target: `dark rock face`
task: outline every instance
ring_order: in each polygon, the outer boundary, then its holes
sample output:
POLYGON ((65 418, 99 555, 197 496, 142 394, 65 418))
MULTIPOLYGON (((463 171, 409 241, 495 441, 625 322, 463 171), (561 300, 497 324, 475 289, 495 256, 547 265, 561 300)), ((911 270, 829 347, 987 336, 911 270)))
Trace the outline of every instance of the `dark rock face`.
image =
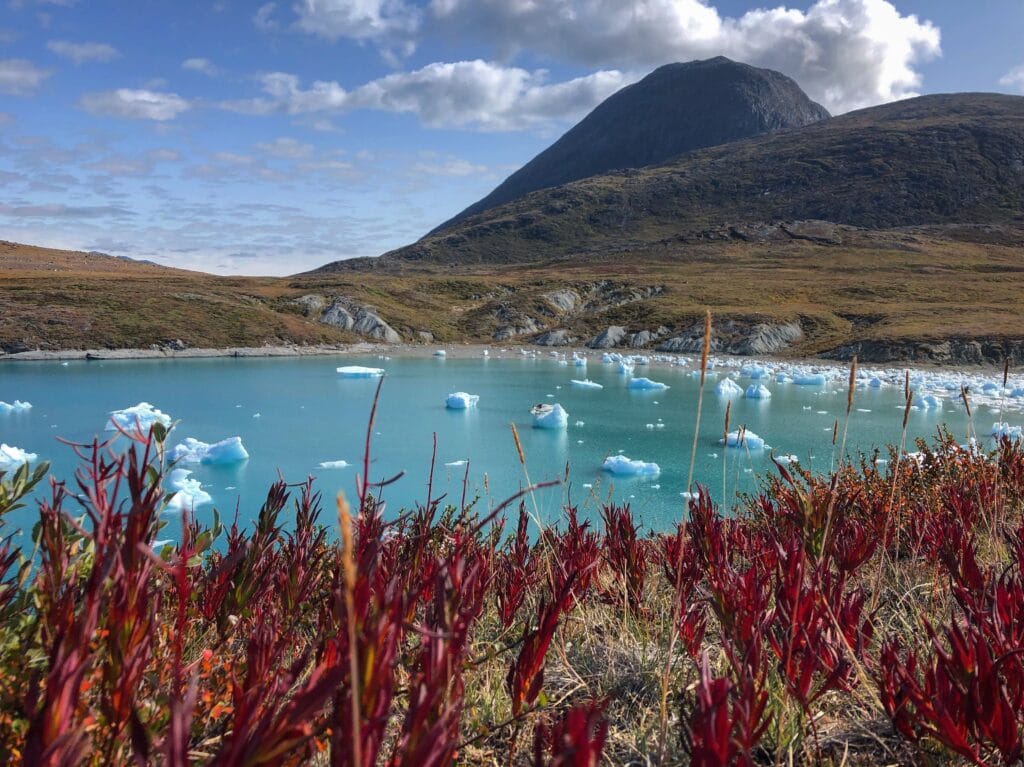
POLYGON ((1013 365, 1020 365, 1024 360, 1024 339, 976 338, 952 338, 935 341, 889 340, 866 340, 844 345, 826 352, 822 356, 829 359, 848 360, 855 354, 860 361, 872 363, 914 362, 923 363, 969 365, 1002 365, 1007 358, 1013 365))
MULTIPOLYGON (((799 322, 779 323, 751 322, 730 320, 716 322, 712 332, 711 351, 742 356, 774 354, 783 351, 793 344, 803 339, 804 335, 799 322)), ((693 353, 700 352, 702 348, 704 327, 703 323, 696 323, 682 333, 665 341, 657 347, 659 351, 693 353)))
POLYGON ((830 117, 825 109, 809 99, 793 80, 773 70, 761 69, 719 57, 713 59, 666 65, 608 98, 563 137, 506 180, 487 196, 436 229, 440 231, 456 222, 532 192, 615 170, 654 165, 691 151, 783 129, 801 127, 830 117))

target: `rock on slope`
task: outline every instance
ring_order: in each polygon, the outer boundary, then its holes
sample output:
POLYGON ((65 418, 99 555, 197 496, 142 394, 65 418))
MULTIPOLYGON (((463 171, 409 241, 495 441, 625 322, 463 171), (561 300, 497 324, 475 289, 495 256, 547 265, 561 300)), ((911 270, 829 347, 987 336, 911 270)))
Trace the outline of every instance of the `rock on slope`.
POLYGON ((507 179, 490 194, 436 229, 440 231, 460 220, 532 192, 618 169, 642 167, 660 163, 683 153, 781 129, 800 127, 829 117, 827 110, 810 100, 793 80, 773 70, 757 68, 720 57, 707 60, 664 65, 638 82, 613 94, 555 143, 507 179))

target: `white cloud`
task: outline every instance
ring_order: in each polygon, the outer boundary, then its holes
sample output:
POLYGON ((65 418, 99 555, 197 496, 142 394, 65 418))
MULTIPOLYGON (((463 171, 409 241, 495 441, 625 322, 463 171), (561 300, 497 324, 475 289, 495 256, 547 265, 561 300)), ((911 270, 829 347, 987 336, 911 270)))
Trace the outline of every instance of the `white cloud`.
POLYGON ((51 73, 36 66, 29 61, 22 59, 6 59, 0 61, 0 94, 11 95, 26 95, 36 90, 51 73))
POLYGON ((200 73, 210 77, 213 77, 219 74, 219 69, 208 59, 199 57, 185 59, 182 63, 182 68, 186 70, 200 73))
POLYGON ((751 10, 739 17, 727 17, 702 0, 431 0, 431 13, 447 32, 490 41, 502 56, 511 56, 521 49, 590 66, 648 70, 664 63, 723 55, 759 66, 777 69, 794 78, 810 95, 836 113, 915 95, 922 82, 918 64, 940 54, 940 30, 915 16, 901 14, 889 0, 816 0, 806 11, 783 7, 751 10))
POLYGON ((257 143, 256 148, 266 154, 279 159, 299 159, 306 158, 312 155, 313 151, 313 147, 309 144, 301 142, 291 138, 278 138, 271 142, 257 143))
POLYGON ((253 18, 253 24, 259 29, 263 31, 269 31, 275 29, 279 26, 276 20, 271 17, 276 9, 276 3, 272 2, 268 2, 260 6, 253 18))
POLYGON ((333 40, 344 38, 358 40, 408 39, 417 32, 421 22, 421 13, 419 9, 401 0, 301 0, 293 6, 298 16, 296 27, 305 32, 333 40))
POLYGON ((119 52, 112 46, 104 43, 90 42, 77 43, 64 40, 52 40, 47 43, 47 47, 50 51, 79 65, 88 62, 108 62, 120 57, 119 52))
POLYGON ((999 84, 1005 87, 1012 88, 1024 93, 1024 63, 1012 69, 999 79, 999 84))
POLYGON ((272 73, 262 76, 265 97, 224 103, 223 108, 249 114, 287 113, 295 115, 364 109, 415 114, 427 126, 439 128, 468 128, 491 131, 518 130, 576 118, 635 78, 617 71, 601 71, 561 83, 548 83, 545 70, 532 71, 476 60, 450 63, 434 63, 415 71, 388 75, 349 91, 333 81, 317 81, 305 89, 297 76, 285 73, 272 73))
POLYGON ((93 115, 133 119, 143 119, 159 121, 171 120, 190 108, 188 101, 176 94, 142 89, 117 89, 117 90, 85 94, 80 100, 80 106, 93 115))
POLYGON ((462 158, 449 158, 439 161, 423 161, 412 164, 411 172, 431 176, 454 177, 463 177, 483 175, 490 173, 491 169, 486 166, 472 163, 462 158))

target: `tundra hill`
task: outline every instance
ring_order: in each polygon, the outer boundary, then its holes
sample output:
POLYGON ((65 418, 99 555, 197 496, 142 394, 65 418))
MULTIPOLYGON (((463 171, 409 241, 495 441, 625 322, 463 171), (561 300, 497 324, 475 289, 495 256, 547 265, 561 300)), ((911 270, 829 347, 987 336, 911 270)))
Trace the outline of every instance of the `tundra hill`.
POLYGON ((709 240, 758 239, 762 226, 802 220, 820 220, 874 230, 913 226, 961 224, 1020 227, 1024 220, 1024 98, 989 93, 926 96, 862 110, 800 128, 697 151, 663 165, 607 174, 536 192, 464 220, 378 258, 326 264, 319 272, 376 269, 427 263, 463 265, 626 258, 655 244, 683 259, 690 244, 709 240))
POLYGON ((706 60, 666 65, 610 96, 550 147, 513 174, 488 195, 436 229, 445 230, 457 222, 540 189, 548 188, 618 169, 643 167, 660 163, 690 151, 782 129, 800 127, 829 117, 827 110, 810 100, 793 80, 776 71, 757 68, 721 57, 706 60))

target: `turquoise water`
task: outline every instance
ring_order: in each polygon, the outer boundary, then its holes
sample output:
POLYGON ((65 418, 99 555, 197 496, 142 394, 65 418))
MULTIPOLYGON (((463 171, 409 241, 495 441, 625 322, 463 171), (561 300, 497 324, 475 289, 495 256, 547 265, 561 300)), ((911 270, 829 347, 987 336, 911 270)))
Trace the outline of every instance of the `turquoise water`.
MULTIPOLYGON (((39 362, 0 363, 0 401, 28 400, 35 406, 28 413, 0 415, 0 440, 52 461, 55 477, 69 478, 77 463, 71 450, 56 438, 82 442, 101 436, 109 411, 148 401, 179 422, 169 444, 192 436, 208 443, 239 434, 252 458, 236 466, 189 466, 215 502, 197 509, 197 517, 208 520, 214 507, 229 518, 237 506, 242 521, 252 517, 278 471, 291 483, 313 475, 328 500, 341 488, 353 497, 376 380, 344 380, 336 374, 337 365, 359 364, 387 368, 373 440, 371 480, 406 472, 384 495, 392 511, 426 499, 433 435, 438 435, 434 493, 459 501, 466 467, 444 465, 469 459, 468 497, 479 496, 484 506, 495 505, 526 484, 508 425, 517 424, 532 482, 562 478, 568 462, 571 478, 566 486, 538 491, 533 499, 542 517, 554 517, 566 498, 579 505, 583 517, 595 517, 600 498, 630 502, 646 528, 664 529, 680 516, 690 459, 697 399, 697 381, 680 368, 652 366, 635 372, 672 386, 665 392, 628 391, 626 377, 593 359, 586 370, 563 366, 549 358, 473 359, 312 357, 308 358, 39 362), (605 457, 621 451, 633 459, 658 462, 662 471, 658 477, 614 477, 599 470, 605 457), (570 414, 567 431, 531 429, 530 406, 539 402, 561 403, 570 414), (447 393, 459 390, 482 395, 478 408, 452 412, 443 407, 447 393), (585 377, 604 384, 603 391, 571 388, 569 379, 585 377), (350 463, 346 469, 318 469, 319 462, 340 460, 350 463)), ((744 424, 782 454, 796 454, 809 469, 827 470, 833 461, 832 424, 846 410, 845 380, 821 388, 767 382, 773 396, 768 402, 733 398, 731 428, 744 424)), ((771 469, 768 451, 725 450, 720 444, 726 400, 715 396, 711 377, 705 397, 694 479, 709 486, 716 497, 729 496, 755 489, 757 474, 771 469)), ((902 391, 894 388, 857 390, 855 410, 849 427, 848 452, 867 451, 900 439, 902 391)), ((930 437, 944 421, 961 440, 966 434, 967 414, 948 401, 941 412, 923 410, 911 414, 910 435, 930 437)), ((36 513, 32 509, 19 512, 14 525, 28 528, 36 513)), ((988 426, 992 420, 982 407, 974 422, 988 426)))

